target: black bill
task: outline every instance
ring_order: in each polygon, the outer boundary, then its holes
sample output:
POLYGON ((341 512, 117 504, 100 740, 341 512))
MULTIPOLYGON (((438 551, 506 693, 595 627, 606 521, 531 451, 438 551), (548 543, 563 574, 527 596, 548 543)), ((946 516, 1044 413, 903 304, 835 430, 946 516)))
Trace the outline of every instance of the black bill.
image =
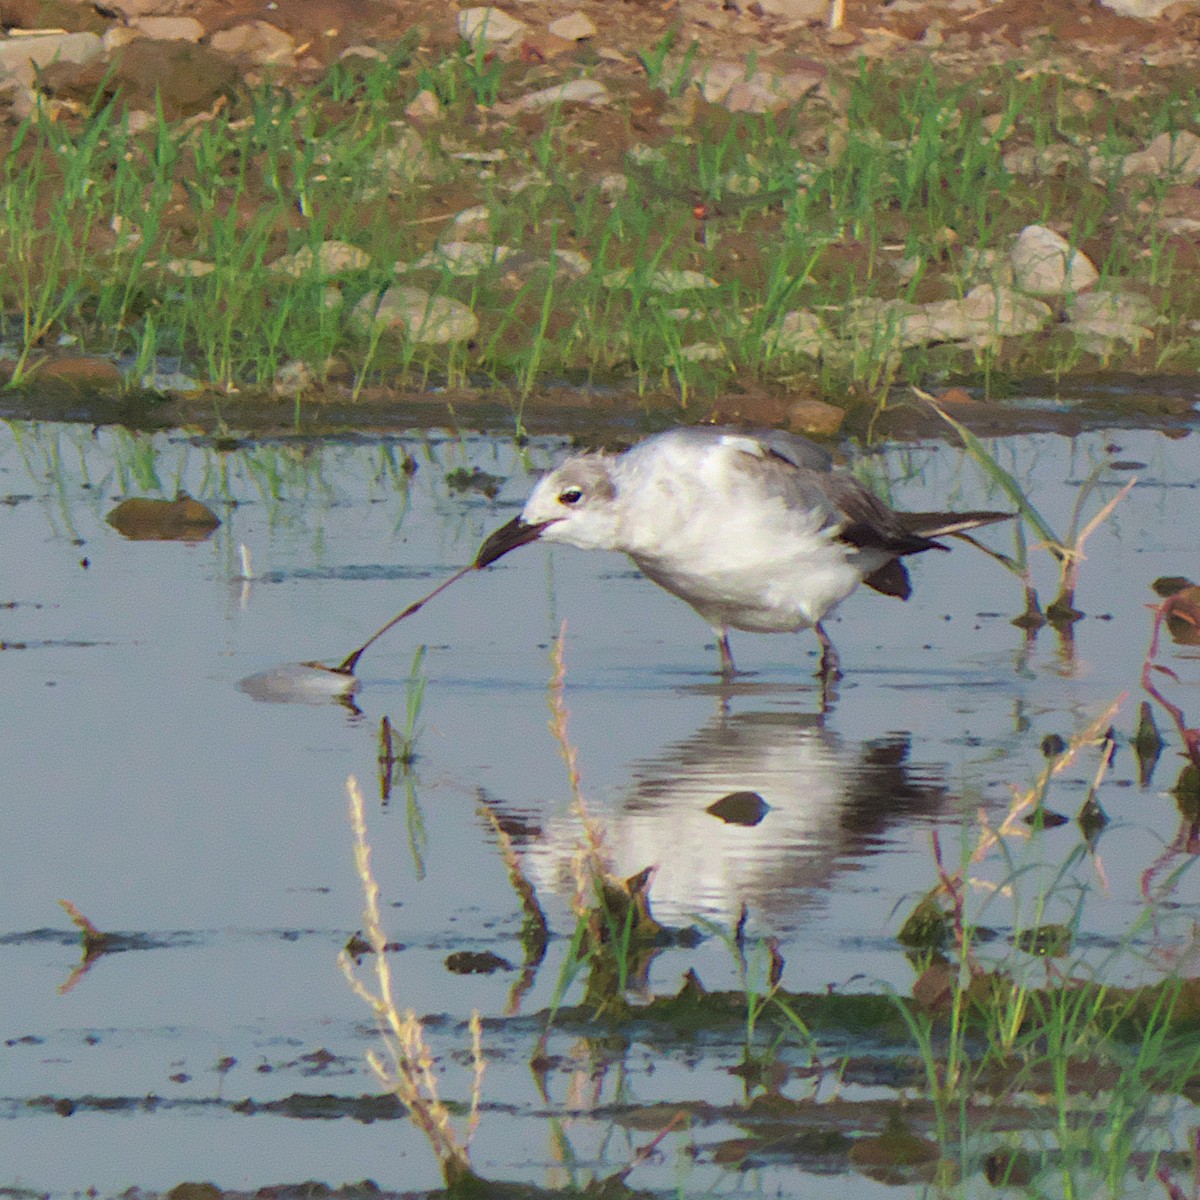
POLYGON ((553 522, 549 521, 531 524, 527 524, 518 517, 496 530, 483 542, 476 556, 473 566, 478 569, 488 566, 510 551, 537 539, 545 528, 553 522))

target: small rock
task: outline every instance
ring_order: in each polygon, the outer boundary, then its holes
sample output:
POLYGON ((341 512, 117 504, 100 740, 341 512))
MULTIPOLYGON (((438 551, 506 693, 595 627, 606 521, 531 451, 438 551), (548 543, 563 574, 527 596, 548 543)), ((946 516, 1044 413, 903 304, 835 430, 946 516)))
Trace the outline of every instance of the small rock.
POLYGON ((789 407, 787 421, 789 430, 810 435, 833 435, 841 427, 846 415, 844 410, 834 405, 815 399, 804 399, 795 402, 789 407))
POLYGON ((147 16, 175 16, 194 8, 193 0, 106 0, 104 7, 108 12, 114 13, 128 22, 140 17, 147 16))
POLYGON ((597 30, 592 21, 582 12, 577 11, 550 22, 548 29, 550 33, 557 37, 572 41, 578 41, 588 39, 596 36, 597 30))
POLYGON ((765 14, 790 22, 824 23, 829 13, 829 0, 756 0, 759 6, 765 14))
POLYGON ((496 110, 503 116, 505 112, 534 111, 566 103, 581 103, 594 106, 609 103, 610 94, 604 84, 598 80, 588 79, 575 79, 524 96, 509 105, 497 105, 496 110))
POLYGON ((919 305, 900 321, 901 342, 907 346, 945 342, 970 341, 983 346, 1002 338, 1037 332, 1051 321, 1053 314, 1046 304, 1002 286, 984 284, 974 288, 961 299, 919 305))
POLYGON ((1177 0, 1099 0, 1103 6, 1123 16, 1147 20, 1155 20, 1162 16, 1165 10, 1173 5, 1177 0))
POLYGON ((1073 247, 1056 232, 1043 226, 1033 225, 1024 228, 1018 236, 1010 255, 1017 287, 1030 295, 1058 295, 1082 291, 1093 285, 1100 275, 1089 257, 1073 247))
POLYGON ((433 92, 422 89, 404 109, 405 115, 416 120, 431 120, 439 118, 443 111, 441 103, 433 92))
POLYGON ((490 227, 490 213, 488 207, 481 205, 476 205, 461 211, 455 215, 451 222, 451 228, 459 235, 474 233, 479 234, 486 234, 490 227))
POLYGON ((216 269, 215 262, 199 260, 175 258, 164 261, 161 265, 163 270, 183 278, 199 278, 213 273, 216 269))
POLYGON ((146 498, 130 498, 117 505, 107 516, 107 522, 125 537, 134 540, 173 540, 196 541, 207 539, 222 522, 207 506, 184 493, 179 493, 174 500, 146 498))
POLYGON ((1068 327, 1078 336, 1081 346, 1088 352, 1106 358, 1117 348, 1117 343, 1125 343, 1137 349, 1142 341, 1153 338, 1152 326, 1157 320, 1157 315, 1149 299, 1137 293, 1121 292, 1090 292, 1071 297, 1066 304, 1068 327))
POLYGON ((1039 331, 1050 321, 1053 315, 1047 304, 1018 294, 1008 287, 981 285, 970 290, 960 303, 968 319, 983 326, 981 333, 1002 336, 1012 336, 1039 331))
MULTIPOLYGON (((651 271, 644 281, 650 290, 669 293, 701 289, 710 289, 719 287, 718 282, 700 272, 670 268, 663 268, 651 271)), ((628 267, 608 272, 602 279, 604 286, 611 288, 621 288, 630 287, 635 273, 628 267)))
POLYGON ((449 241, 440 244, 412 264, 396 263, 396 270, 402 272, 426 269, 444 270, 456 276, 476 275, 488 268, 503 262, 513 253, 510 247, 481 242, 463 241, 449 241))
POLYGON ((181 16, 146 16, 135 18, 131 23, 131 27, 144 36, 156 40, 176 40, 197 43, 206 35, 205 27, 193 17, 181 16))
POLYGON ((387 62, 387 55, 377 48, 366 44, 355 44, 344 49, 338 57, 342 61, 353 58, 357 58, 368 61, 387 62))
POLYGON ((264 21, 257 20, 215 32, 209 39, 209 45, 218 52, 248 60, 257 65, 285 62, 290 63, 294 57, 295 41, 292 36, 276 26, 264 21))
POLYGON ((799 71, 780 76, 757 70, 749 79, 742 78, 732 85, 723 99, 724 106, 731 112, 765 113, 779 111, 792 105, 823 82, 825 75, 823 71, 799 71))
POLYGON ((468 8, 460 12, 457 17, 457 30, 461 38, 474 46, 482 45, 487 46, 503 44, 512 41, 522 34, 527 27, 525 23, 510 16, 501 9, 489 6, 468 8))
POLYGON ((549 30, 532 33, 521 39, 518 53, 522 61, 546 63, 577 51, 577 42, 553 35, 549 30))
POLYGON ((420 344, 445 344, 468 339, 477 331, 478 321, 474 314, 465 304, 443 296, 433 296, 418 287, 393 285, 381 293, 369 293, 358 302, 351 314, 351 323, 367 332, 381 323, 385 328, 403 330, 413 342, 420 344))
POLYGON ((679 357, 685 361, 694 363, 712 361, 720 361, 726 358, 726 353, 720 345, 704 342, 698 342, 681 347, 679 351, 679 357))
POLYGON ((730 793, 711 803, 704 811, 728 824, 750 827, 758 825, 770 810, 770 806, 758 792, 746 790, 730 793))
POLYGON ((591 260, 582 252, 570 249, 556 248, 554 252, 556 258, 569 274, 578 277, 586 276, 591 270, 591 260))
POLYGON ((362 270, 370 266, 372 257, 360 248, 351 244, 335 240, 330 240, 321 243, 315 252, 311 246, 302 247, 294 253, 282 256, 271 263, 269 270, 295 278, 300 278, 314 275, 323 279, 350 272, 362 270))
POLYGON ((68 382, 89 389, 108 389, 122 386, 125 378, 119 367, 109 359, 87 355, 46 360, 38 365, 36 375, 38 380, 52 380, 68 382))
POLYGON ((1040 177, 1049 177, 1060 173, 1083 159, 1080 149, 1065 143, 1056 143, 1041 148, 1030 146, 1013 148, 1003 155, 1002 162, 1006 170, 1013 174, 1040 177))
POLYGON ((793 310, 785 314, 775 327, 767 332, 765 339, 769 349, 777 353, 815 357, 819 355, 828 334, 820 317, 808 310, 793 310))
POLYGON ((391 145, 383 148, 375 155, 372 170, 377 176, 407 184, 422 178, 430 172, 433 160, 419 133, 406 123, 398 122, 392 124, 396 131, 396 141, 391 145))
POLYGON ((629 188, 629 178, 623 174, 610 173, 603 176, 598 182, 598 190, 603 200, 609 203, 613 203, 626 193, 629 188))
POLYGON ((143 35, 131 26, 121 25, 113 25, 102 34, 105 54, 110 54, 131 43, 140 39, 143 35))
POLYGON ((271 387, 272 393, 278 396, 294 396, 310 389, 315 383, 314 373, 309 365, 301 360, 289 360, 276 371, 271 387))
POLYGON ((744 63, 722 60, 708 64, 697 81, 701 93, 705 100, 713 104, 721 104, 732 87, 746 76, 746 68, 744 63))
POLYGON ((1173 135, 1164 132, 1155 137, 1143 151, 1136 152, 1126 157, 1123 164, 1123 174, 1128 175, 1152 175, 1175 178, 1178 183, 1191 184, 1200 179, 1200 136, 1185 130, 1173 135))

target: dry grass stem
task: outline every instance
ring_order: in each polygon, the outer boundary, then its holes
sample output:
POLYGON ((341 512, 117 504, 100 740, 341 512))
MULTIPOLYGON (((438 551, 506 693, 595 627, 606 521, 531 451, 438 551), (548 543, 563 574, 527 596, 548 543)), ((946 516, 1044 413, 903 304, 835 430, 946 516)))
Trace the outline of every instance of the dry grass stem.
POLYGON ((1024 817, 1043 802, 1051 780, 1069 768, 1085 748, 1107 742, 1107 732, 1128 693, 1121 693, 1107 708, 1083 730, 1072 737, 1066 749, 1045 765, 1032 786, 1024 791, 1014 790, 1013 800, 1003 820, 997 828, 991 826, 982 810, 979 815, 981 830, 980 839, 969 860, 974 863, 981 861, 1002 839, 1013 836, 1025 839, 1030 834, 1023 822, 1024 817))
POLYGON ((550 654, 554 670, 548 685, 548 703, 551 711, 550 730, 559 746, 567 771, 573 806, 583 826, 593 874, 603 875, 608 873, 608 862, 603 846, 603 831, 590 814, 583 796, 578 765, 578 750, 570 740, 568 732, 569 713, 565 701, 565 681, 566 671, 564 649, 567 625, 564 620, 550 654))
MULTIPOLYGON (((382 1086, 393 1093, 406 1106, 414 1123, 425 1135, 437 1157, 447 1185, 471 1175, 467 1146, 454 1131, 449 1110, 439 1096, 432 1055, 425 1043, 420 1022, 411 1008, 402 1014, 396 1005, 379 906, 380 889, 373 873, 361 791, 354 776, 347 780, 351 824, 355 839, 354 857, 364 896, 364 934, 372 950, 375 991, 358 978, 354 959, 343 949, 338 962, 353 992, 374 1011, 391 1061, 387 1062, 372 1050, 366 1058, 382 1086)), ((478 1122, 478 1098, 481 1087, 483 1064, 480 1020, 475 1012, 471 1025, 475 1071, 468 1139, 478 1122)))

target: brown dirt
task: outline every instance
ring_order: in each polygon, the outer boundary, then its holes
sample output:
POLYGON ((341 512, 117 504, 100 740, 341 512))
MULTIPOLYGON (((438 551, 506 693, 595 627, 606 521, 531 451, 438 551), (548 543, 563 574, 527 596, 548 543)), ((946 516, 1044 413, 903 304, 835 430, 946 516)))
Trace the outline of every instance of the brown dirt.
MULTIPOLYGON (((868 58, 928 57, 948 71, 961 75, 1000 59, 1035 56, 1064 76, 1082 81, 1103 73, 1111 87, 1136 86, 1151 71, 1193 67, 1200 52, 1200 4, 1184 0, 1153 21, 1122 16, 1092 0, 1005 0, 989 5, 848 0, 843 27, 831 32, 824 20, 790 20, 767 12, 756 0, 548 0, 523 0, 499 6, 526 23, 527 35, 506 52, 532 65, 579 52, 579 47, 547 32, 548 23, 573 11, 585 14, 598 30, 587 46, 616 74, 626 76, 636 54, 655 45, 670 30, 679 31, 681 47, 697 41, 702 58, 754 57, 783 71, 800 66, 821 71, 868 58)), ((419 0, 109 0, 96 5, 65 0, 0 0, 0 28, 55 28, 100 32, 158 14, 194 17, 204 29, 205 44, 216 33, 261 21, 293 37, 295 51, 271 65, 274 76, 314 77, 353 45, 385 46, 418 29, 422 46, 431 50, 458 46, 457 13, 468 5, 419 0)), ((258 69, 243 56, 231 54, 232 65, 252 76, 258 69)))

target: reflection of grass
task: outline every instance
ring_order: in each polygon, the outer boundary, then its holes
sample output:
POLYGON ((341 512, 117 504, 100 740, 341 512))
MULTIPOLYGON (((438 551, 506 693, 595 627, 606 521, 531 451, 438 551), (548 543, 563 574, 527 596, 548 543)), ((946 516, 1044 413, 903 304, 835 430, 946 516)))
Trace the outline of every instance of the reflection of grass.
POLYGON ((849 388, 870 410, 894 379, 913 383, 931 371, 988 379, 1008 371, 1052 371, 1091 361, 1068 326, 991 345, 904 345, 896 312, 860 303, 959 298, 978 282, 998 281, 1013 234, 1072 195, 1070 241, 1097 253, 1104 285, 1140 292, 1163 317, 1151 358, 1115 341, 1106 361, 1197 366, 1198 342, 1186 323, 1198 301, 1195 278, 1175 264, 1159 221, 1169 186, 1121 176, 1118 159, 1190 113, 1186 92, 1156 92, 1147 128, 1135 138, 1119 102, 1098 89, 1078 111, 1047 78, 1000 65, 966 85, 928 68, 914 73, 873 66, 830 82, 829 94, 763 117, 692 103, 704 71, 695 46, 680 51, 671 33, 640 56, 649 106, 663 118, 646 143, 614 148, 610 111, 559 104, 521 124, 506 107, 541 82, 587 74, 580 64, 533 76, 480 46, 431 53, 408 40, 382 62, 340 63, 315 85, 294 93, 264 83, 199 122, 168 123, 161 114, 135 133, 116 100, 79 119, 34 112, 13 135, 0 183, 8 219, 0 243, 0 310, 17 380, 28 374, 63 335, 86 350, 129 355, 137 379, 159 354, 216 390, 269 387, 285 368, 304 363, 314 385, 351 380, 355 396, 372 382, 500 380, 523 398, 548 377, 627 379, 646 392, 709 396, 738 379, 809 380, 843 403, 849 388), (347 314, 439 243, 475 239, 508 246, 515 257, 463 275, 433 267, 403 274, 403 281, 470 305, 481 325, 470 342, 426 346, 400 332, 354 329, 347 314), (333 240, 349 242, 370 258, 327 279, 316 269, 279 274, 273 260, 333 240), (789 347, 777 339, 782 320, 803 309, 826 329, 821 346, 789 347), (418 134, 402 111, 422 91, 443 107, 438 134, 418 134), (1009 153, 1067 152, 1057 171, 1014 175, 1009 153), (662 281, 687 270, 717 285, 674 292, 662 281), (484 209, 483 230, 454 227, 456 213, 484 209), (1075 150, 1094 143, 1098 160, 1075 150))

